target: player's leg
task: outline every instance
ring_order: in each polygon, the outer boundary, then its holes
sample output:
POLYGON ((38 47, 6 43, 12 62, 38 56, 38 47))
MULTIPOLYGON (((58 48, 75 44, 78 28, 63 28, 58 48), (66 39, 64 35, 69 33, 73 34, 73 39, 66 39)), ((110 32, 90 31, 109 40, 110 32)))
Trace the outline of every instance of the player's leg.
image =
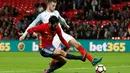
POLYGON ((83 56, 76 56, 71 54, 69 54, 63 51, 63 50, 57 49, 54 46, 49 46, 43 49, 39 49, 42 56, 44 56, 44 57, 51 57, 51 58, 55 58, 55 56, 54 55, 60 55, 63 56, 68 59, 82 60, 82 61, 86 61, 86 58, 85 58, 86 57, 86 54, 83 55, 83 56), (53 55, 53 54, 55 54, 53 55))
POLYGON ((41 48, 39 49, 40 53, 43 57, 47 57, 48 58, 49 57, 55 59, 56 61, 50 68, 50 69, 44 71, 44 73, 50 73, 59 68, 63 66, 66 62, 66 60, 59 56, 61 55, 57 54, 53 54, 53 53, 55 50, 56 49, 52 47, 54 46, 51 46, 47 47, 43 49, 41 48))
MULTIPOLYGON (((53 45, 56 49, 60 49, 61 47, 61 42, 57 34, 56 34, 53 39, 53 45)), ((51 67, 53 64, 55 64, 56 61, 54 60, 52 60, 50 64, 51 67)), ((67 58, 68 56, 70 60, 70 57, 74 57, 72 54, 71 56, 68 54, 66 54, 67 58)), ((85 56, 84 54, 83 56, 85 56)), ((66 38, 67 38, 67 37, 66 36, 66 38)), ((68 42, 68 41, 67 40, 67 42, 68 42)), ((64 54, 64 56, 65 56, 65 55, 64 54)), ((76 57, 75 56, 75 58, 76 58, 76 57)))
MULTIPOLYGON (((50 63, 49 62, 50 67, 57 62, 55 61, 57 60, 52 59, 50 63)), ((60 50, 64 50, 66 53, 67 49, 66 47, 62 47, 63 49, 60 50)), ((59 46, 60 48, 57 49, 60 49, 61 48, 61 46, 59 46)), ((61 43, 61 45, 62 45, 62 44, 61 43)))
POLYGON ((85 53, 87 54, 86 58, 91 62, 94 67, 98 62, 99 62, 103 59, 101 58, 94 58, 90 55, 92 54, 90 54, 78 43, 75 39, 71 39, 69 42, 69 44, 73 45, 76 49, 77 47, 77 51, 78 49, 79 51, 82 55, 85 53))
MULTIPOLYGON (((54 36, 52 43, 53 45, 56 49, 61 49, 61 45, 60 47, 61 43, 61 42, 57 34, 54 36)), ((57 60, 52 59, 50 63, 50 67, 57 62, 55 61, 57 60)))
MULTIPOLYGON (((88 54, 84 54, 83 56, 77 56, 70 54, 68 54, 62 50, 57 49, 59 50, 55 51, 55 52, 59 52, 57 54, 59 53, 60 55, 62 52, 62 56, 66 57, 68 59, 72 59, 85 61, 86 59, 86 57, 84 57, 88 54)), ((56 61, 56 60, 53 59, 50 63, 50 67, 57 62, 56 61)))
POLYGON ((73 37, 69 35, 64 32, 62 33, 64 38, 67 38, 65 39, 70 45, 74 46, 83 56, 86 52, 87 55, 87 59, 91 62, 93 61, 93 57, 80 45, 73 37))
POLYGON ((93 61, 93 57, 80 45, 75 39, 71 39, 68 43, 71 45, 73 45, 82 55, 86 53, 87 53, 87 56, 86 56, 89 61, 92 62, 93 61))
POLYGON ((76 40, 71 36, 63 32, 62 34, 64 38, 67 38, 65 39, 70 45, 74 46, 83 56, 86 52, 87 56, 85 57, 91 62, 93 66, 95 65, 103 59, 101 58, 94 58, 91 56, 92 55, 88 53, 76 40))
POLYGON ((46 70, 45 73, 50 73, 59 68, 63 66, 66 62, 64 62, 64 60, 60 57, 58 56, 63 56, 69 59, 73 59, 85 61, 86 59, 86 54, 83 56, 77 56, 69 54, 68 54, 62 50, 58 49, 54 49, 56 48, 54 46, 50 46, 43 49, 40 49, 40 52, 42 56, 46 57, 50 57, 57 60, 58 61, 49 68, 51 69, 46 70))
POLYGON ((50 63, 49 62, 50 67, 54 65, 56 62, 56 60, 52 59, 50 63))
POLYGON ((53 64, 50 68, 50 69, 45 70, 44 73, 49 73, 53 72, 58 69, 65 65, 67 61, 61 56, 59 54, 56 58, 55 56, 55 60, 57 60, 56 63, 53 64))
POLYGON ((59 55, 61 55, 68 59, 80 60, 84 62, 85 60, 86 62, 86 54, 85 54, 82 56, 78 56, 66 53, 65 51, 58 49, 57 49, 52 53, 59 55))

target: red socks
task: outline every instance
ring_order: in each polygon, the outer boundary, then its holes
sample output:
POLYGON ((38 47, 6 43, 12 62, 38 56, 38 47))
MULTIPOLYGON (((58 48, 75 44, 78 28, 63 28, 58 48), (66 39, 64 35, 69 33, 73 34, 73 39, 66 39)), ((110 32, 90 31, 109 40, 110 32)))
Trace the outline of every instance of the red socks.
POLYGON ((86 57, 91 63, 93 60, 93 59, 91 55, 81 46, 80 45, 77 49, 83 56, 86 52, 87 56, 86 57))
POLYGON ((50 64, 50 67, 56 63, 57 62, 53 59, 50 64))

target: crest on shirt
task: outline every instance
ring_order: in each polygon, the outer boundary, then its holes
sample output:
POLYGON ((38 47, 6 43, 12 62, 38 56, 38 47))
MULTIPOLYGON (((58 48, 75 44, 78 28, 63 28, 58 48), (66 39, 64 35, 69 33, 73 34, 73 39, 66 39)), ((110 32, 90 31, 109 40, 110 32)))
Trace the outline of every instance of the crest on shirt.
POLYGON ((50 51, 53 51, 54 49, 55 48, 50 48, 50 51))

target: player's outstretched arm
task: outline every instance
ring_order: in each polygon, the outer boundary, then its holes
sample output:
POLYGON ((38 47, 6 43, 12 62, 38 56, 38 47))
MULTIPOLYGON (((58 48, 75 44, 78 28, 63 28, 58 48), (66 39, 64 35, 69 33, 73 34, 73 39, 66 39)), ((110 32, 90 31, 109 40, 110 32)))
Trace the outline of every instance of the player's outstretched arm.
POLYGON ((59 17, 60 23, 64 25, 65 27, 70 28, 69 24, 68 26, 64 18, 60 16, 59 17))
POLYGON ((32 35, 38 35, 35 33, 42 32, 43 32, 44 28, 43 30, 44 27, 41 25, 39 25, 28 29, 27 32, 32 35))
POLYGON ((20 41, 24 40, 26 36, 28 33, 27 31, 28 29, 33 27, 37 24, 38 24, 39 21, 40 23, 41 18, 39 14, 36 19, 30 24, 23 34, 19 39, 20 41))
POLYGON ((69 25, 68 26, 64 18, 62 17, 61 16, 59 12, 57 11, 55 11, 56 15, 58 15, 58 19, 61 21, 59 22, 65 26, 65 27, 70 28, 69 25))

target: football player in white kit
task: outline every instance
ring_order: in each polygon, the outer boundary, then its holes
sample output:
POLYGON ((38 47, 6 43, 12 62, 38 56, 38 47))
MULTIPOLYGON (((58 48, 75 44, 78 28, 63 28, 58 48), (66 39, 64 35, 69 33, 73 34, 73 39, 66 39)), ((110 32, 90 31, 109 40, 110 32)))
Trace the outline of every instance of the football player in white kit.
MULTIPOLYGON (((60 24, 62 24, 66 27, 69 28, 69 27, 66 22, 64 18, 62 18, 57 10, 55 10, 57 2, 56 0, 48 0, 47 6, 46 10, 39 14, 35 20, 30 24, 24 33, 19 39, 20 41, 24 40, 27 34, 28 34, 27 31, 30 27, 31 28, 35 26, 41 21, 44 23, 48 23, 50 16, 54 15, 59 18, 60 21, 59 25, 60 27, 61 25, 60 24)), ((103 59, 101 58, 93 58, 80 44, 71 36, 65 33, 62 29, 61 27, 62 33, 62 34, 65 39, 69 44, 73 46, 83 55, 87 53, 87 56, 86 57, 92 64, 94 66, 103 59)), ((62 43, 61 42, 59 39, 59 38, 56 34, 53 40, 53 46, 56 48, 62 48, 60 47, 62 43)), ((56 62, 54 60, 53 59, 52 63, 56 62)))

